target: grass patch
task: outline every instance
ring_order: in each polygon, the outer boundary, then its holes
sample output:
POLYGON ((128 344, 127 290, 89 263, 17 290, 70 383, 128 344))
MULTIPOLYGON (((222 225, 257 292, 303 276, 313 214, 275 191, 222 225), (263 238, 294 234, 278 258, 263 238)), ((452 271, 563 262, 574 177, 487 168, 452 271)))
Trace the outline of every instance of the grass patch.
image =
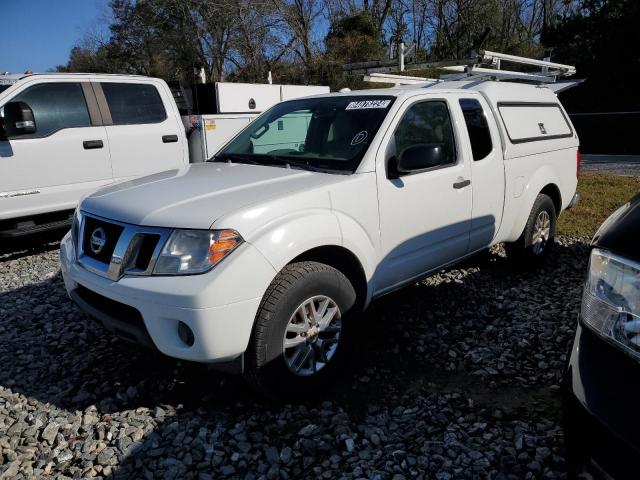
POLYGON ((557 233, 561 235, 578 236, 593 236, 600 225, 612 212, 625 203, 640 189, 640 177, 622 176, 585 172, 580 175, 577 189, 581 196, 580 202, 573 209, 565 211, 558 220, 557 233))

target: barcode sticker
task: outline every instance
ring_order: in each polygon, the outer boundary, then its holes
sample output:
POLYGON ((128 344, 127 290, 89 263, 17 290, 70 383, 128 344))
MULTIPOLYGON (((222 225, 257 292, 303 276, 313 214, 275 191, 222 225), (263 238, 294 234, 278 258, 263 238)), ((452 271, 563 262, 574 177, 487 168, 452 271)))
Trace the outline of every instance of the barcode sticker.
POLYGON ((383 100, 379 99, 377 100, 372 100, 354 101, 349 103, 345 109, 345 110, 368 109, 384 109, 388 107, 392 100, 387 99, 383 100))

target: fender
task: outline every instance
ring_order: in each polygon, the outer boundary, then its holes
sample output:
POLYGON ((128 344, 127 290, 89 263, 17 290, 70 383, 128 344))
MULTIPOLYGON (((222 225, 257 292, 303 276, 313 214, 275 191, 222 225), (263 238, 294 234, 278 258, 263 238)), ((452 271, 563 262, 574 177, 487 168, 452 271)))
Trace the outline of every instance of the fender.
POLYGON ((339 223, 342 235, 342 246, 353 253, 360 263, 364 272, 367 284, 367 295, 365 307, 370 303, 373 295, 373 290, 371 280, 376 270, 378 259, 377 254, 379 246, 378 243, 379 237, 372 237, 361 224, 352 217, 342 212, 334 211, 339 223))
MULTIPOLYGON (((541 165, 533 174, 523 188, 519 198, 515 198, 513 186, 508 190, 513 198, 507 200, 506 205, 513 205, 509 210, 510 223, 509 221, 503 223, 504 230, 500 237, 505 241, 514 241, 518 239, 524 230, 527 221, 536 198, 539 193, 549 184, 555 184, 559 189, 560 181, 555 171, 550 165, 541 165)), ((564 197, 562 200, 563 206, 566 203, 564 197)))
POLYGON ((353 253, 359 260, 368 279, 372 276, 374 269, 374 255, 375 249, 371 240, 362 227, 350 217, 342 213, 329 210, 318 209, 310 211, 300 211, 284 216, 252 235, 247 241, 253 244, 278 271, 288 264, 293 259, 305 252, 318 247, 335 245, 344 247, 353 253))
POLYGON ((256 248, 272 266, 277 273, 294 259, 308 251, 319 247, 334 246, 340 246, 350 251, 359 261, 364 271, 367 282, 367 304, 372 294, 369 287, 369 281, 375 269, 375 248, 372 241, 363 228, 352 218, 341 212, 335 212, 328 208, 316 208, 299 210, 280 217, 248 235, 245 240, 256 248))
POLYGON ((311 249, 322 246, 331 245, 342 245, 341 231, 336 216, 329 209, 314 209, 312 210, 300 210, 285 215, 255 231, 245 240, 257 248, 272 266, 278 272, 294 258, 311 249))

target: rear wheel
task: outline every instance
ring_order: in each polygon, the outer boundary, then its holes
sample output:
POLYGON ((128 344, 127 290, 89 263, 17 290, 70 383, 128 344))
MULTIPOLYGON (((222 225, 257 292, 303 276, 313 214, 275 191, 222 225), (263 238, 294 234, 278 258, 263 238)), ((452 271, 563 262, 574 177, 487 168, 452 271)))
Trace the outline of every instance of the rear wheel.
POLYGON ((556 229, 556 210, 552 199, 547 195, 543 194, 539 194, 535 201, 523 232, 516 242, 506 244, 505 247, 508 257, 526 265, 535 266, 541 263, 548 255, 554 244, 555 233, 556 229))
POLYGON ((288 265, 273 280, 260 305, 250 343, 246 353, 247 369, 245 376, 250 383, 271 398, 286 400, 307 395, 312 392, 328 387, 339 373, 351 341, 350 331, 352 326, 349 317, 355 304, 356 296, 353 286, 341 272, 327 265, 315 262, 301 262, 288 265))

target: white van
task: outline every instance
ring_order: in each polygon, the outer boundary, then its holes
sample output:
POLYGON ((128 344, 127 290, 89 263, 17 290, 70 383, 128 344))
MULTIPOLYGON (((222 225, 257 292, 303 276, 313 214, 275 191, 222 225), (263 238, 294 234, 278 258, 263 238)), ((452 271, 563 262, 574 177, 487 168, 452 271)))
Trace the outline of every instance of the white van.
POLYGON ((163 80, 143 76, 52 73, 0 77, 0 215, 0 238, 18 236, 67 225, 72 212, 81 197, 106 183, 184 166, 189 160, 185 130, 177 108, 167 84, 163 80))

